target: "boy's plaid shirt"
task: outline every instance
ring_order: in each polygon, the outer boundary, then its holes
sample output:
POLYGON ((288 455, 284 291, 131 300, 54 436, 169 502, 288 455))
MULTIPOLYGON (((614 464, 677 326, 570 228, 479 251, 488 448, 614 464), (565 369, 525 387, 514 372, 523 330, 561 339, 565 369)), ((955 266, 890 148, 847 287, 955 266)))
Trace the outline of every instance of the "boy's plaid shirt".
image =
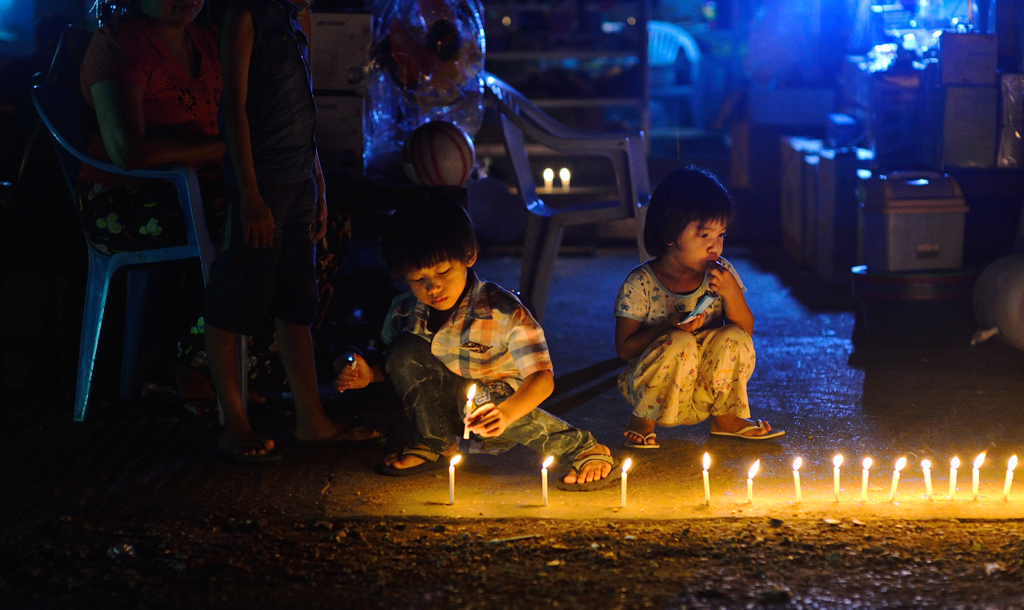
POLYGON ((430 341, 432 354, 454 373, 464 378, 487 382, 503 380, 517 390, 526 377, 535 372, 552 369, 544 334, 539 324, 515 296, 496 284, 480 281, 473 270, 469 268, 467 276, 468 290, 448 321, 433 335, 427 331, 428 306, 418 301, 411 291, 395 298, 382 332, 382 340, 387 345, 402 332, 410 332, 430 341))

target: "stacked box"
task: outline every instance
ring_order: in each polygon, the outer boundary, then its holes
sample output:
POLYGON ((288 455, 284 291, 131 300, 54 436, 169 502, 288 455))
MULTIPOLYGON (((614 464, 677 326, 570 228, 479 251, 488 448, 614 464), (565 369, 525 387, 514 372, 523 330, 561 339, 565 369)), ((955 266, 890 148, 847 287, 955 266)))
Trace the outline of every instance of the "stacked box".
POLYGON ((860 262, 857 258, 858 213, 859 207, 857 196, 858 173, 867 173, 873 158, 872 150, 856 148, 839 150, 827 149, 821 151, 817 172, 817 220, 815 269, 819 276, 829 282, 842 282, 847 280, 851 267, 860 262))
POLYGON ((864 255, 868 268, 876 271, 895 272, 957 268, 962 267, 965 217, 967 210, 960 187, 952 177, 935 172, 894 172, 873 176, 863 183, 863 208, 864 255))
POLYGON ((351 180, 363 176, 364 101, 369 50, 372 42, 372 15, 363 13, 313 12, 311 19, 310 46, 310 64, 318 113, 316 132, 318 152, 325 176, 333 180, 351 180))
POLYGON ((780 197, 781 219, 783 246, 796 260, 803 260, 804 256, 803 242, 805 233, 804 224, 804 206, 803 202, 805 189, 804 168, 804 155, 815 154, 822 149, 822 141, 798 137, 781 137, 780 142, 781 184, 780 197))
POLYGON ((814 268, 816 264, 817 248, 817 216, 818 194, 818 178, 820 158, 820 154, 807 154, 802 157, 803 165, 803 187, 800 213, 802 234, 800 242, 800 254, 799 261, 808 266, 814 268))
POLYGON ((1024 130, 1024 85, 1024 74, 1005 72, 999 75, 1000 83, 1000 99, 999 122, 997 140, 996 167, 1004 169, 1016 169, 1021 167, 1024 162, 1024 144, 1020 133, 1024 130))

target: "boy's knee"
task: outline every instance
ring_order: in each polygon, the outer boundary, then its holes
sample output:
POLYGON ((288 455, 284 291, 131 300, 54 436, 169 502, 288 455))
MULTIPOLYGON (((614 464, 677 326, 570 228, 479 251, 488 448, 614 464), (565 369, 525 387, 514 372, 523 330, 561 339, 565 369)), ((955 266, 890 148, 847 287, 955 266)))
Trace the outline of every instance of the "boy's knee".
POLYGON ((409 365, 425 363, 427 357, 431 357, 429 343, 423 339, 410 333, 402 333, 387 346, 387 359, 385 367, 390 376, 394 377, 409 369, 409 365))

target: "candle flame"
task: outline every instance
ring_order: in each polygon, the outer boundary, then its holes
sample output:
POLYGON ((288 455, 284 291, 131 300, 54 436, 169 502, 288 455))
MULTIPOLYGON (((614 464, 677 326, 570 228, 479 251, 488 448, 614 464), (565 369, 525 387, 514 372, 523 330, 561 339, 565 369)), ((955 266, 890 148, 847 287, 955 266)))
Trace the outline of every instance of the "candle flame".
POLYGON ((985 460, 986 452, 982 452, 982 453, 978 455, 975 459, 973 463, 973 469, 980 469, 985 460))
POLYGON ((552 464, 554 460, 554 456, 548 456, 544 461, 542 465, 542 468, 546 469, 552 464))
POLYGON ((960 461, 958 457, 953 457, 950 462, 950 466, 955 469, 960 467, 960 461))
POLYGON ((900 472, 906 465, 907 461, 907 457, 900 457, 896 462, 894 468, 895 472, 900 472))
POLYGON ((559 176, 562 181, 566 181, 570 179, 570 172, 568 168, 566 168, 562 167, 559 172, 559 176))
POLYGON ((627 458, 622 464, 622 473, 627 473, 630 468, 632 464, 632 460, 631 458, 627 458))
POLYGON ((543 179, 546 181, 552 181, 554 177, 554 172, 552 168, 547 168, 543 170, 543 179))
POLYGON ((924 458, 921 462, 921 466, 923 470, 927 471, 931 468, 931 464, 930 460, 924 458))
POLYGON ((760 461, 758 458, 753 464, 750 468, 748 472, 748 479, 752 479, 757 473, 759 469, 760 465, 760 461))
POLYGON ((711 463, 711 459, 709 454, 707 453, 706 452, 703 456, 703 462, 702 462, 704 470, 708 470, 711 463))
POLYGON ((476 385, 477 384, 471 384, 467 392, 467 401, 472 401, 475 396, 477 390, 476 385))
POLYGON ((862 465, 864 470, 869 470, 873 462, 872 458, 868 457, 863 459, 862 465))
POLYGON ((845 457, 841 454, 836 454, 833 459, 833 463, 835 468, 839 468, 843 463, 845 457))
POLYGON ((798 471, 802 465, 802 457, 798 457, 794 459, 793 464, 793 469, 794 471, 798 471))
POLYGON ((1009 471, 1014 471, 1018 460, 1016 455, 1014 455, 1008 460, 1007 469, 1009 471))
POLYGON ((453 456, 449 462, 449 465, 453 467, 460 462, 462 458, 461 454, 455 454, 457 455, 453 456))

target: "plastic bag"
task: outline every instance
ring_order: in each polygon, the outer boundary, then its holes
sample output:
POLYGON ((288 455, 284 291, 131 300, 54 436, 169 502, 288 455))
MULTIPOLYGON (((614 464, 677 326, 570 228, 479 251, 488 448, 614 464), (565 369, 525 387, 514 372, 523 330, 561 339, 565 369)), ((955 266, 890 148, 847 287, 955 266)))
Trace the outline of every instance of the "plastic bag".
POLYGON ((477 0, 388 0, 376 23, 371 54, 368 100, 369 104, 364 140, 364 163, 367 176, 374 179, 402 176, 401 151, 405 139, 419 125, 432 120, 446 120, 454 123, 472 137, 479 129, 483 113, 483 69, 485 45, 481 6, 477 0))

